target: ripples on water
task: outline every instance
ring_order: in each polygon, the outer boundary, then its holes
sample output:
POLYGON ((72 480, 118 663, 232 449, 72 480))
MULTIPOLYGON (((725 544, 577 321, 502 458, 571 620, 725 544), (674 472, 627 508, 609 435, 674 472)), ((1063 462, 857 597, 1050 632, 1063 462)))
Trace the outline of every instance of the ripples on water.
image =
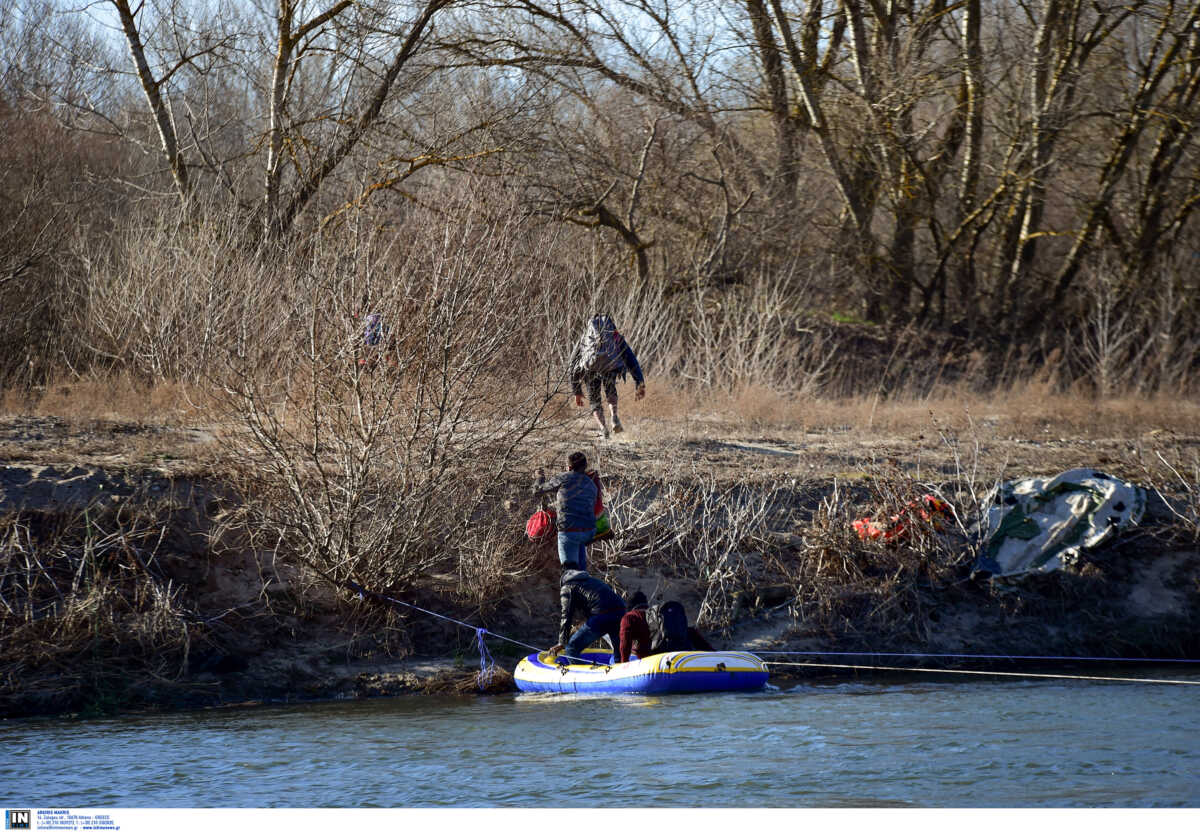
POLYGON ((79 721, 11 721, 1 725, 0 793, 5 803, 49 807, 206 807, 659 806, 808 807, 1200 806, 1200 689, 1189 686, 1080 682, 803 685, 759 693, 662 697, 590 697, 544 694, 475 698, 402 698, 79 721))

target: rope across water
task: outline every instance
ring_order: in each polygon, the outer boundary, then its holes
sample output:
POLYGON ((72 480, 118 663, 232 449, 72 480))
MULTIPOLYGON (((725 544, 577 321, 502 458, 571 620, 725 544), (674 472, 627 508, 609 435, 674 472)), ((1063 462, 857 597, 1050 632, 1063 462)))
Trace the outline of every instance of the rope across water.
MULTIPOLYGON (((766 665, 796 667, 912 672, 1032 678, 1133 682, 1200 686, 1198 681, 1101 676, 1001 671, 900 667, 883 665, 772 661, 762 657, 771 656, 857 656, 870 657, 1064 661, 1072 661, 1200 664, 1200 660, 1164 658, 1084 657, 988 654, 955 654, 833 651, 748 651, 761 658, 766 665)), ((481 688, 490 682, 495 672, 495 662, 485 644, 484 637, 491 636, 540 653, 542 649, 538 647, 366 588, 348 579, 345 584, 362 598, 371 597, 411 609, 474 631, 476 646, 480 653, 479 681, 481 688)), ((582 663, 597 665, 601 663, 577 657, 571 657, 582 663)))
POLYGON ((825 656, 851 656, 917 658, 1033 660, 1040 661, 1087 661, 1111 663, 1129 662, 1134 663, 1163 663, 1200 664, 1200 659, 1155 658, 1149 657, 1091 657, 1048 655, 971 654, 947 653, 925 653, 833 651, 753 651, 756 655, 825 656))
POLYGON ((806 662, 785 662, 763 661, 767 665, 871 670, 876 671, 889 670, 893 671, 977 675, 1030 678, 1131 682, 1200 686, 1200 681, 1155 679, 1147 678, 1033 673, 1027 672, 982 671, 955 669, 925 668, 908 668, 902 667, 806 662))
MULTIPOLYGON (((481 690, 492 680, 495 670, 495 663, 484 641, 484 636, 488 636, 506 641, 531 650, 539 654, 545 651, 538 647, 436 612, 395 598, 388 595, 370 590, 351 580, 346 580, 345 584, 361 598, 371 597, 411 609, 471 630, 475 633, 475 644, 480 653, 481 666, 479 680, 481 690)), ((571 656, 579 662, 595 665, 602 664, 587 659, 571 656)))

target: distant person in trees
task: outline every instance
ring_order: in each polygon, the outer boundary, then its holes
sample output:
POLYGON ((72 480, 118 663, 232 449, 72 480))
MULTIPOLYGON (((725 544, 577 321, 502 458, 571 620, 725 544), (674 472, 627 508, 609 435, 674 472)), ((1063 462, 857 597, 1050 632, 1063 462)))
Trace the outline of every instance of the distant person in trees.
POLYGON ((395 359, 389 348, 393 346, 390 329, 384 322, 382 313, 372 308, 369 295, 364 294, 362 300, 362 311, 354 317, 360 320, 362 327, 361 342, 361 354, 357 363, 367 369, 375 369, 379 364, 382 357, 390 367, 395 367, 395 359))
POLYGON ((571 358, 571 383, 577 406, 583 407, 583 385, 586 384, 592 413, 604 438, 609 438, 609 429, 606 423, 601 396, 602 387, 611 411, 613 433, 621 433, 624 429, 618 413, 617 379, 624 380, 628 372, 632 374, 636 387, 635 399, 641 400, 646 393, 643 373, 633 350, 617 330, 614 321, 606 314, 597 314, 589 320, 571 358))
POLYGON ((560 564, 573 563, 578 569, 587 570, 587 546, 594 538, 596 531, 595 505, 599 492, 596 483, 587 472, 587 459, 584 453, 577 451, 568 456, 568 470, 546 481, 544 469, 538 469, 533 487, 533 494, 537 496, 556 492, 556 511, 557 539, 560 564))
POLYGON ((552 655, 564 651, 568 658, 581 659, 584 649, 606 635, 614 645, 618 644, 620 624, 625 613, 625 604, 619 595, 606 583, 591 576, 572 562, 565 562, 562 567, 560 582, 560 603, 561 611, 559 641, 551 650, 552 655), (580 615, 585 618, 585 623, 568 638, 568 634, 575 618, 580 615))
POLYGON ((651 637, 646 615, 648 604, 647 596, 639 590, 633 594, 628 603, 628 610, 621 620, 619 630, 619 651, 615 661, 628 662, 635 651, 639 659, 652 655, 651 646, 651 637))

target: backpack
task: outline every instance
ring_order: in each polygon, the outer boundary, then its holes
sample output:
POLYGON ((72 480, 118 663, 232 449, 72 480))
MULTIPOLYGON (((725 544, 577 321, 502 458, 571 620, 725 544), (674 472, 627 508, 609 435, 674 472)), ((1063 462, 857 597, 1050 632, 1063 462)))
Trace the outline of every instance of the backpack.
POLYGON ((605 314, 598 314, 589 321, 580 342, 580 353, 578 361, 578 369, 590 374, 606 375, 621 371, 625 366, 623 357, 624 343, 611 318, 605 314))
POLYGON ((530 517, 526 525, 526 533, 529 540, 537 542, 547 537, 555 531, 555 513, 544 510, 539 510, 530 517))
POLYGON ((688 630, 686 613, 681 603, 677 601, 669 601, 651 608, 647 613, 647 622, 650 628, 653 653, 693 649, 688 630))

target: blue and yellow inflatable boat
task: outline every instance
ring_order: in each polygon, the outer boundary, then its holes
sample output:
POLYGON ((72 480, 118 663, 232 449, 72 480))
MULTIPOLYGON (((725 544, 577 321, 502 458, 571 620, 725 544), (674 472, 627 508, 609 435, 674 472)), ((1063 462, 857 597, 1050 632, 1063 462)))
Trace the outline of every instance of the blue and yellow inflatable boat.
POLYGON ((518 689, 525 692, 670 694, 675 693, 760 690, 766 685, 769 674, 762 660, 750 653, 727 651, 681 651, 659 654, 623 663, 612 664, 612 652, 593 648, 584 651, 584 661, 561 664, 548 653, 532 654, 521 660, 513 673, 518 689))

